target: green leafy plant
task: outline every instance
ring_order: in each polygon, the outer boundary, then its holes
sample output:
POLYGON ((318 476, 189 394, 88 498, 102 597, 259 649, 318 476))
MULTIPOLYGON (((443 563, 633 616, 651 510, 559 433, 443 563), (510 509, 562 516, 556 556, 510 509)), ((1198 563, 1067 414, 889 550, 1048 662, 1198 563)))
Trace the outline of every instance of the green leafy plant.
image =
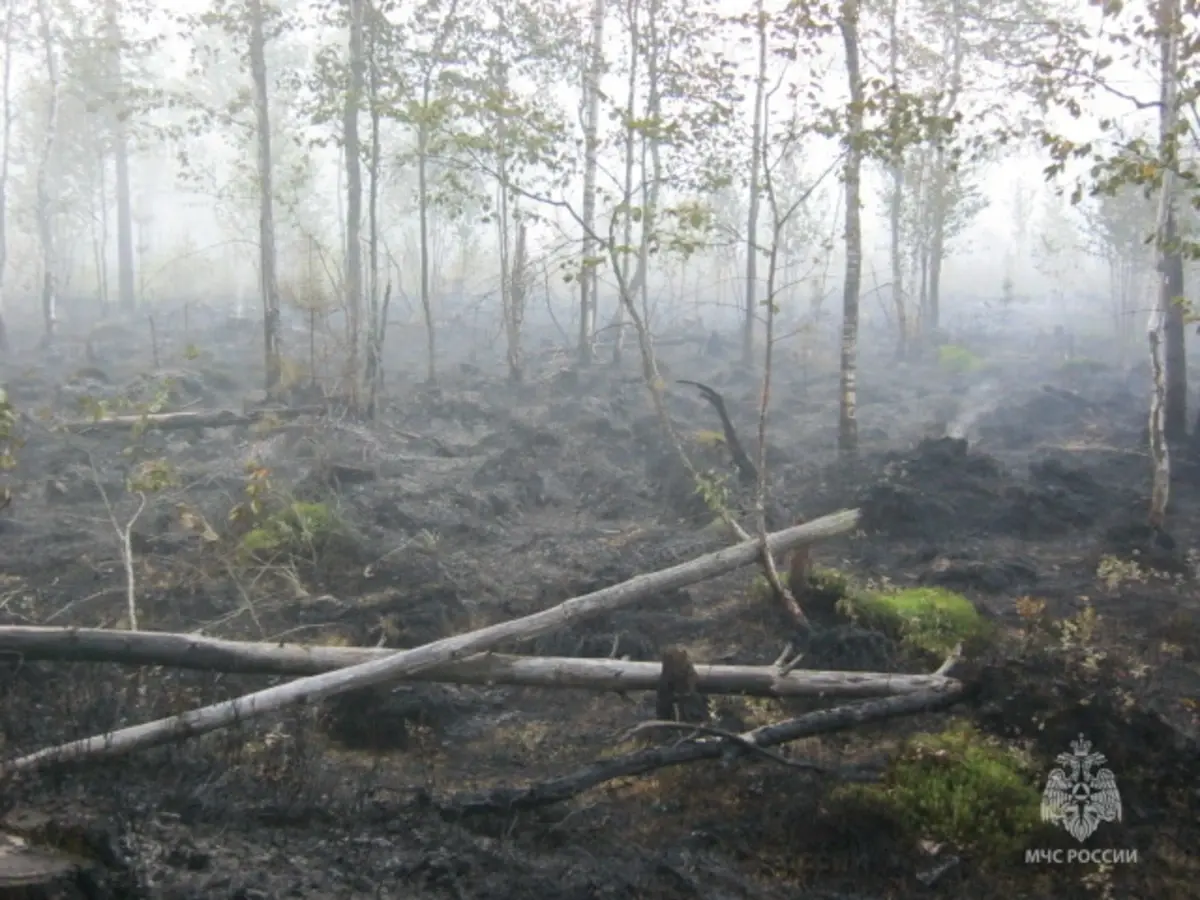
POLYGON ((717 515, 721 515, 728 509, 729 501, 729 494, 726 475, 709 472, 697 474, 696 483, 696 493, 700 495, 708 508, 717 515))
MULTIPOLYGON (((131 431, 135 444, 143 436, 149 424, 149 416, 162 413, 169 406, 175 386, 174 379, 167 377, 159 380, 153 384, 153 390, 148 400, 136 401, 128 397, 119 396, 110 401, 89 396, 83 396, 78 401, 79 410, 94 421, 98 421, 120 415, 133 415, 141 418, 133 424, 131 431)), ((127 457, 135 452, 132 445, 123 451, 127 457)))
POLYGON ((294 501, 264 516, 260 523, 245 533, 239 543, 239 550, 245 557, 257 559, 282 555, 291 556, 311 555, 329 538, 341 532, 343 524, 327 504, 294 501))
POLYGON ((0 470, 9 470, 16 466, 16 452, 23 444, 23 440, 17 435, 18 421, 18 415, 16 410, 8 399, 7 392, 0 387, 0 470))
POLYGON ((311 556, 327 539, 343 531, 342 522, 327 504, 279 499, 271 483, 271 470, 256 461, 246 463, 242 499, 228 514, 238 536, 238 553, 245 560, 279 556, 311 556))
POLYGON ((230 522, 246 530, 254 527, 261 522, 267 512, 267 504, 271 494, 270 469, 252 460, 245 465, 243 500, 233 507, 229 514, 230 522))
POLYGON ((168 488, 178 486, 178 474, 168 461, 161 459, 145 461, 138 465, 127 481, 127 487, 130 492, 147 494, 159 492, 168 488))

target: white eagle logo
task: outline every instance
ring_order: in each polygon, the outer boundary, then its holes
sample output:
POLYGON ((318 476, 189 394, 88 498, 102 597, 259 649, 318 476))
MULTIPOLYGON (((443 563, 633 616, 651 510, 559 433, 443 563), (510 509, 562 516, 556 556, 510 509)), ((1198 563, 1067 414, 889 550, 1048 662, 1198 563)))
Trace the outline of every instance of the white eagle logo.
POLYGON ((1081 735, 1071 744, 1072 752, 1059 754, 1055 761, 1061 766, 1050 773, 1042 796, 1041 815, 1043 821, 1059 824, 1081 843, 1094 833, 1101 822, 1119 822, 1122 818, 1122 804, 1115 777, 1110 769, 1102 767, 1107 760, 1103 754, 1092 751, 1092 744, 1081 735))

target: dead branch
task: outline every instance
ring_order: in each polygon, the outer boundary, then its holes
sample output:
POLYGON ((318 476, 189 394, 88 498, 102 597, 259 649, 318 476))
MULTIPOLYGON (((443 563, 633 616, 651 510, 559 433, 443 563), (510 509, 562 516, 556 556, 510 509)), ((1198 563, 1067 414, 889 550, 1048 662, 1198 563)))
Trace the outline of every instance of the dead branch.
POLYGON ((183 411, 153 414, 114 416, 94 420, 63 423, 61 427, 66 431, 76 433, 95 431, 117 431, 139 427, 162 430, 173 430, 195 428, 215 428, 254 424, 268 418, 284 420, 307 415, 316 415, 325 412, 324 407, 297 407, 253 410, 242 414, 227 410, 207 411, 183 411))
MULTIPOLYGON (((623 583, 568 600, 550 609, 332 672, 315 675, 179 715, 44 749, 0 765, 0 778, 74 761, 120 756, 141 749, 171 743, 265 715, 294 704, 313 701, 394 680, 440 664, 459 661, 508 640, 526 640, 580 620, 632 604, 648 596, 683 587, 755 562, 761 550, 761 542, 753 539, 658 572, 641 575, 623 583)), ((841 512, 770 535, 768 551, 777 552, 853 530, 860 516, 857 510, 841 512)))
MULTIPOLYGON (((29 661, 87 662, 170 667, 238 674, 308 675, 337 670, 394 654, 393 649, 341 647, 231 641, 190 634, 45 627, 0 626, 0 656, 29 661)), ((554 657, 531 657, 485 653, 412 673, 403 680, 488 685, 505 685, 621 692, 656 690, 661 663, 554 657)), ((774 666, 707 665, 696 663, 697 687, 702 693, 776 697, 860 698, 896 695, 945 686, 945 673, 925 675, 800 670, 782 674, 774 666)))
POLYGON ((112 526, 118 538, 126 582, 127 617, 130 631, 138 631, 137 586, 132 545, 132 529, 144 511, 147 503, 146 493, 139 491, 135 492, 139 499, 137 508, 124 525, 119 523, 94 461, 89 457, 93 482, 100 494, 112 526))
POLYGON ((742 735, 719 728, 703 724, 664 720, 650 720, 640 724, 622 734, 620 740, 624 742, 636 736, 650 731, 661 730, 690 731, 685 740, 699 736, 708 736, 717 737, 737 745, 752 755, 757 755, 784 766, 823 774, 828 772, 828 768, 806 760, 795 760, 789 759, 750 741, 742 735))
POLYGON ((462 793, 437 803, 441 810, 458 815, 503 812, 541 807, 565 801, 597 786, 618 778, 640 775, 663 768, 708 759, 719 759, 730 753, 740 754, 747 752, 740 744, 744 741, 763 748, 817 735, 841 731, 886 719, 944 708, 958 701, 965 689, 960 682, 950 681, 942 689, 915 692, 901 696, 860 702, 817 711, 775 724, 758 728, 738 736, 742 740, 732 745, 724 740, 696 741, 646 749, 598 761, 567 775, 521 787, 503 787, 480 792, 462 793))

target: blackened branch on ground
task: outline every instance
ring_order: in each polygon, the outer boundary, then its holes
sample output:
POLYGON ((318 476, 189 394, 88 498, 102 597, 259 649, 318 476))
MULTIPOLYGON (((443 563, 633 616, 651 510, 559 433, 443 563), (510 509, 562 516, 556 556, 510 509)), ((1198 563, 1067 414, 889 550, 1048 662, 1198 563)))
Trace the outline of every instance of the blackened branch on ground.
MULTIPOLYGON (((538 808, 565 801, 614 779, 645 774, 659 769, 704 760, 726 758, 732 748, 736 754, 750 752, 740 745, 753 744, 756 750, 816 735, 836 732, 896 717, 945 708, 961 699, 965 689, 961 682, 949 682, 944 689, 915 692, 901 696, 844 705, 813 712, 778 723, 758 728, 737 736, 737 745, 731 748, 728 740, 691 741, 644 749, 593 763, 567 775, 521 787, 502 787, 480 792, 463 793, 435 802, 443 813, 454 815, 484 814, 538 808)), ((832 770, 829 774, 851 779, 857 774, 854 770, 832 770)), ((820 772, 816 763, 807 766, 820 772)))

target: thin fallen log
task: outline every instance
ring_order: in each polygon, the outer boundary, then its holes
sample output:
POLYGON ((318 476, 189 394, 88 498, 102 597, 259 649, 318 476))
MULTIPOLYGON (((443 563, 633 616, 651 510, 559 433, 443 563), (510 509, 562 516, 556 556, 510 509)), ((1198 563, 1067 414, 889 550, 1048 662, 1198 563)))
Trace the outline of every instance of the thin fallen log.
MULTIPOLYGON (((707 759, 715 759, 752 752, 738 744, 745 743, 764 748, 820 734, 832 733, 891 718, 944 708, 958 701, 963 695, 964 685, 951 679, 944 688, 910 693, 901 696, 865 701, 812 712, 789 720, 751 730, 738 736, 737 743, 718 739, 686 742, 649 748, 597 761, 565 776, 520 787, 501 787, 478 792, 467 792, 434 802, 441 811, 456 815, 506 812, 531 809, 562 802, 614 779, 640 775, 659 769, 707 759)), ((823 767, 813 762, 808 768, 820 772, 823 767)))
MULTIPOLYGON (((337 670, 395 654, 393 649, 243 642, 179 633, 17 626, 0 626, 0 659, 111 663, 170 667, 241 674, 307 675, 337 670)), ((573 688, 597 691, 655 691, 661 673, 661 663, 561 657, 532 657, 486 653, 412 673, 403 680, 484 685, 498 684, 550 688, 573 688)), ((704 693, 775 697, 794 696, 849 698, 888 696, 944 686, 948 679, 938 674, 930 675, 794 670, 782 675, 776 666, 696 665, 698 690, 704 693)))
MULTIPOLYGON (((762 546, 756 538, 658 572, 641 575, 623 583, 568 600, 550 609, 332 672, 319 674, 174 716, 34 752, 0 766, 0 778, 74 761, 121 756, 136 750, 178 741, 259 717, 291 705, 316 700, 394 680, 434 666, 462 660, 507 640, 526 640, 583 619, 629 605, 650 596, 689 585, 758 561, 762 546)), ((768 551, 778 553, 852 530, 860 517, 857 510, 843 511, 768 536, 768 551)))
POLYGON ((318 415, 325 411, 324 407, 312 406, 254 410, 244 413, 237 413, 229 410, 203 411, 184 411, 138 415, 111 416, 94 420, 66 422, 61 426, 66 432, 77 433, 100 431, 118 431, 138 427, 161 430, 175 430, 197 428, 216 428, 254 424, 268 418, 283 420, 295 418, 306 415, 318 415))
POLYGON ((0 830, 0 891, 5 896, 35 896, 31 890, 28 894, 24 890, 46 885, 69 876, 80 868, 81 861, 53 848, 35 846, 19 836, 0 830))

